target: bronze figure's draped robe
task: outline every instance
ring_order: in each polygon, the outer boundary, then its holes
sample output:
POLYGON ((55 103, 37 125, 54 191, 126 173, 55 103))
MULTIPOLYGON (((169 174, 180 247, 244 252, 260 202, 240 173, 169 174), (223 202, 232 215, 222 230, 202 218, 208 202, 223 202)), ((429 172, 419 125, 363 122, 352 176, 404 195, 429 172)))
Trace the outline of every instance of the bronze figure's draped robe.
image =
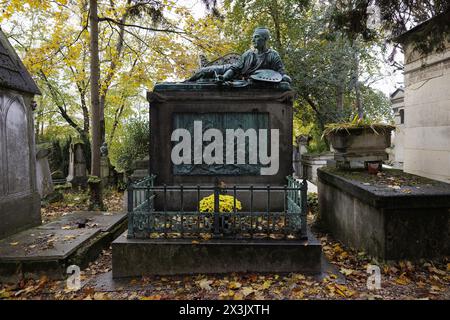
POLYGON ((290 82, 290 78, 286 74, 282 60, 278 52, 272 49, 267 49, 265 52, 261 53, 254 49, 250 49, 241 55, 238 61, 234 64, 214 65, 204 67, 198 70, 188 81, 193 81, 209 79, 216 79, 216 76, 223 75, 228 71, 233 71, 232 79, 241 80, 246 80, 258 70, 272 70, 278 72, 282 76, 286 76, 287 81, 290 82))
POLYGON ((242 77, 247 78, 256 71, 262 69, 270 69, 278 72, 282 75, 286 75, 285 74, 284 66, 278 52, 272 49, 269 49, 261 54, 258 54, 256 50, 251 49, 242 54, 239 60, 236 64, 231 65, 229 69, 233 70, 235 74, 235 77, 242 77))

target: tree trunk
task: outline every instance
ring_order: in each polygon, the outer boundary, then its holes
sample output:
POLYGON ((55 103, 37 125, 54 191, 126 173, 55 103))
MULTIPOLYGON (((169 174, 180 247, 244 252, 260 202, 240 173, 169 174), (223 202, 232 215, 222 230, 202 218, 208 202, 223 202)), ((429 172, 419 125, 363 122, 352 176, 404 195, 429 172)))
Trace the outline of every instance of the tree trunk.
POLYGON ((100 70, 98 36, 99 38, 97 5, 97 0, 90 0, 90 13, 89 17, 90 27, 90 53, 91 55, 90 62, 91 82, 90 80, 91 98, 91 134, 92 138, 91 149, 91 175, 89 183, 91 196, 90 207, 91 210, 102 210, 104 209, 102 192, 100 159, 101 133, 101 115, 99 98, 100 70))
POLYGON ((342 84, 338 84, 337 86, 336 93, 336 99, 337 97, 336 105, 339 116, 341 117, 343 116, 344 106, 344 89, 342 84))
POLYGON ((359 59, 358 44, 357 39, 355 39, 352 44, 352 46, 354 50, 354 65, 355 63, 354 71, 355 87, 356 103, 356 107, 359 119, 363 119, 363 108, 361 100, 360 86, 359 77, 359 63, 360 63, 359 59))

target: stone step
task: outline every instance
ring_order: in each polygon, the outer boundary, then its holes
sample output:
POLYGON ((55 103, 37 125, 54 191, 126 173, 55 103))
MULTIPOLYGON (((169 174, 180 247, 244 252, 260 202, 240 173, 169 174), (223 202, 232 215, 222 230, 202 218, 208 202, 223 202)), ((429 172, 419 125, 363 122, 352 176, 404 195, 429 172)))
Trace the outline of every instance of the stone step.
POLYGON ((109 247, 110 243, 126 229, 126 213, 119 213, 80 211, 65 215, 54 221, 16 234, 4 239, 0 240, 0 282, 14 282, 23 278, 39 278, 44 275, 52 279, 63 279, 66 275, 66 270, 69 265, 77 265, 81 268, 86 267, 88 263, 96 259, 103 249, 109 247))
POLYGON ((214 274, 234 272, 269 272, 280 273, 299 272, 307 274, 317 274, 321 272, 321 243, 309 233, 308 240, 235 240, 217 239, 197 242, 190 239, 127 239, 125 232, 113 242, 112 247, 113 278, 146 276, 155 275, 200 274, 214 274))

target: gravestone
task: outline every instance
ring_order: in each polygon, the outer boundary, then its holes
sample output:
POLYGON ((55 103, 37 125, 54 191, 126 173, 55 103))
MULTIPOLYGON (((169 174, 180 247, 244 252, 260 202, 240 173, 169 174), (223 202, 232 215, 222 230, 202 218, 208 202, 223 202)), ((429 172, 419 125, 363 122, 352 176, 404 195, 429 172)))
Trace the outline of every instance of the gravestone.
POLYGON ((36 155, 36 174, 37 188, 39 195, 43 198, 52 193, 54 189, 51 174, 48 158, 50 151, 46 148, 38 148, 36 155))
POLYGON ((0 28, 0 222, 0 239, 24 229, 41 224, 40 207, 40 197, 37 191, 36 178, 36 163, 33 120, 34 95, 41 93, 18 56, 0 28))
POLYGON ((294 171, 296 176, 300 178, 304 176, 303 166, 302 168, 301 158, 303 154, 307 153, 307 147, 312 137, 307 135, 297 135, 296 138, 297 148, 295 148, 294 155, 294 171))
POLYGON ((73 187, 86 187, 88 178, 87 175, 87 171, 86 162, 84 154, 84 146, 82 142, 75 142, 71 144, 69 151, 70 152, 69 161, 69 170, 67 178, 67 182, 71 183, 73 187))

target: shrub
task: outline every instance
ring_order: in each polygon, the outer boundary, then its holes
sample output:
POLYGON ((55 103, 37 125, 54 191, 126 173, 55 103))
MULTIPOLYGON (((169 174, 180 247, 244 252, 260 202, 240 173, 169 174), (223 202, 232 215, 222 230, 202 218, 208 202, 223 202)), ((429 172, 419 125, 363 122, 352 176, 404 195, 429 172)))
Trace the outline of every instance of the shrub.
POLYGON ((117 149, 113 150, 116 158, 116 170, 119 172, 131 172, 133 169, 133 162, 142 159, 149 154, 150 129, 148 120, 133 119, 125 125, 124 131, 124 135, 121 140, 117 145, 117 149))

